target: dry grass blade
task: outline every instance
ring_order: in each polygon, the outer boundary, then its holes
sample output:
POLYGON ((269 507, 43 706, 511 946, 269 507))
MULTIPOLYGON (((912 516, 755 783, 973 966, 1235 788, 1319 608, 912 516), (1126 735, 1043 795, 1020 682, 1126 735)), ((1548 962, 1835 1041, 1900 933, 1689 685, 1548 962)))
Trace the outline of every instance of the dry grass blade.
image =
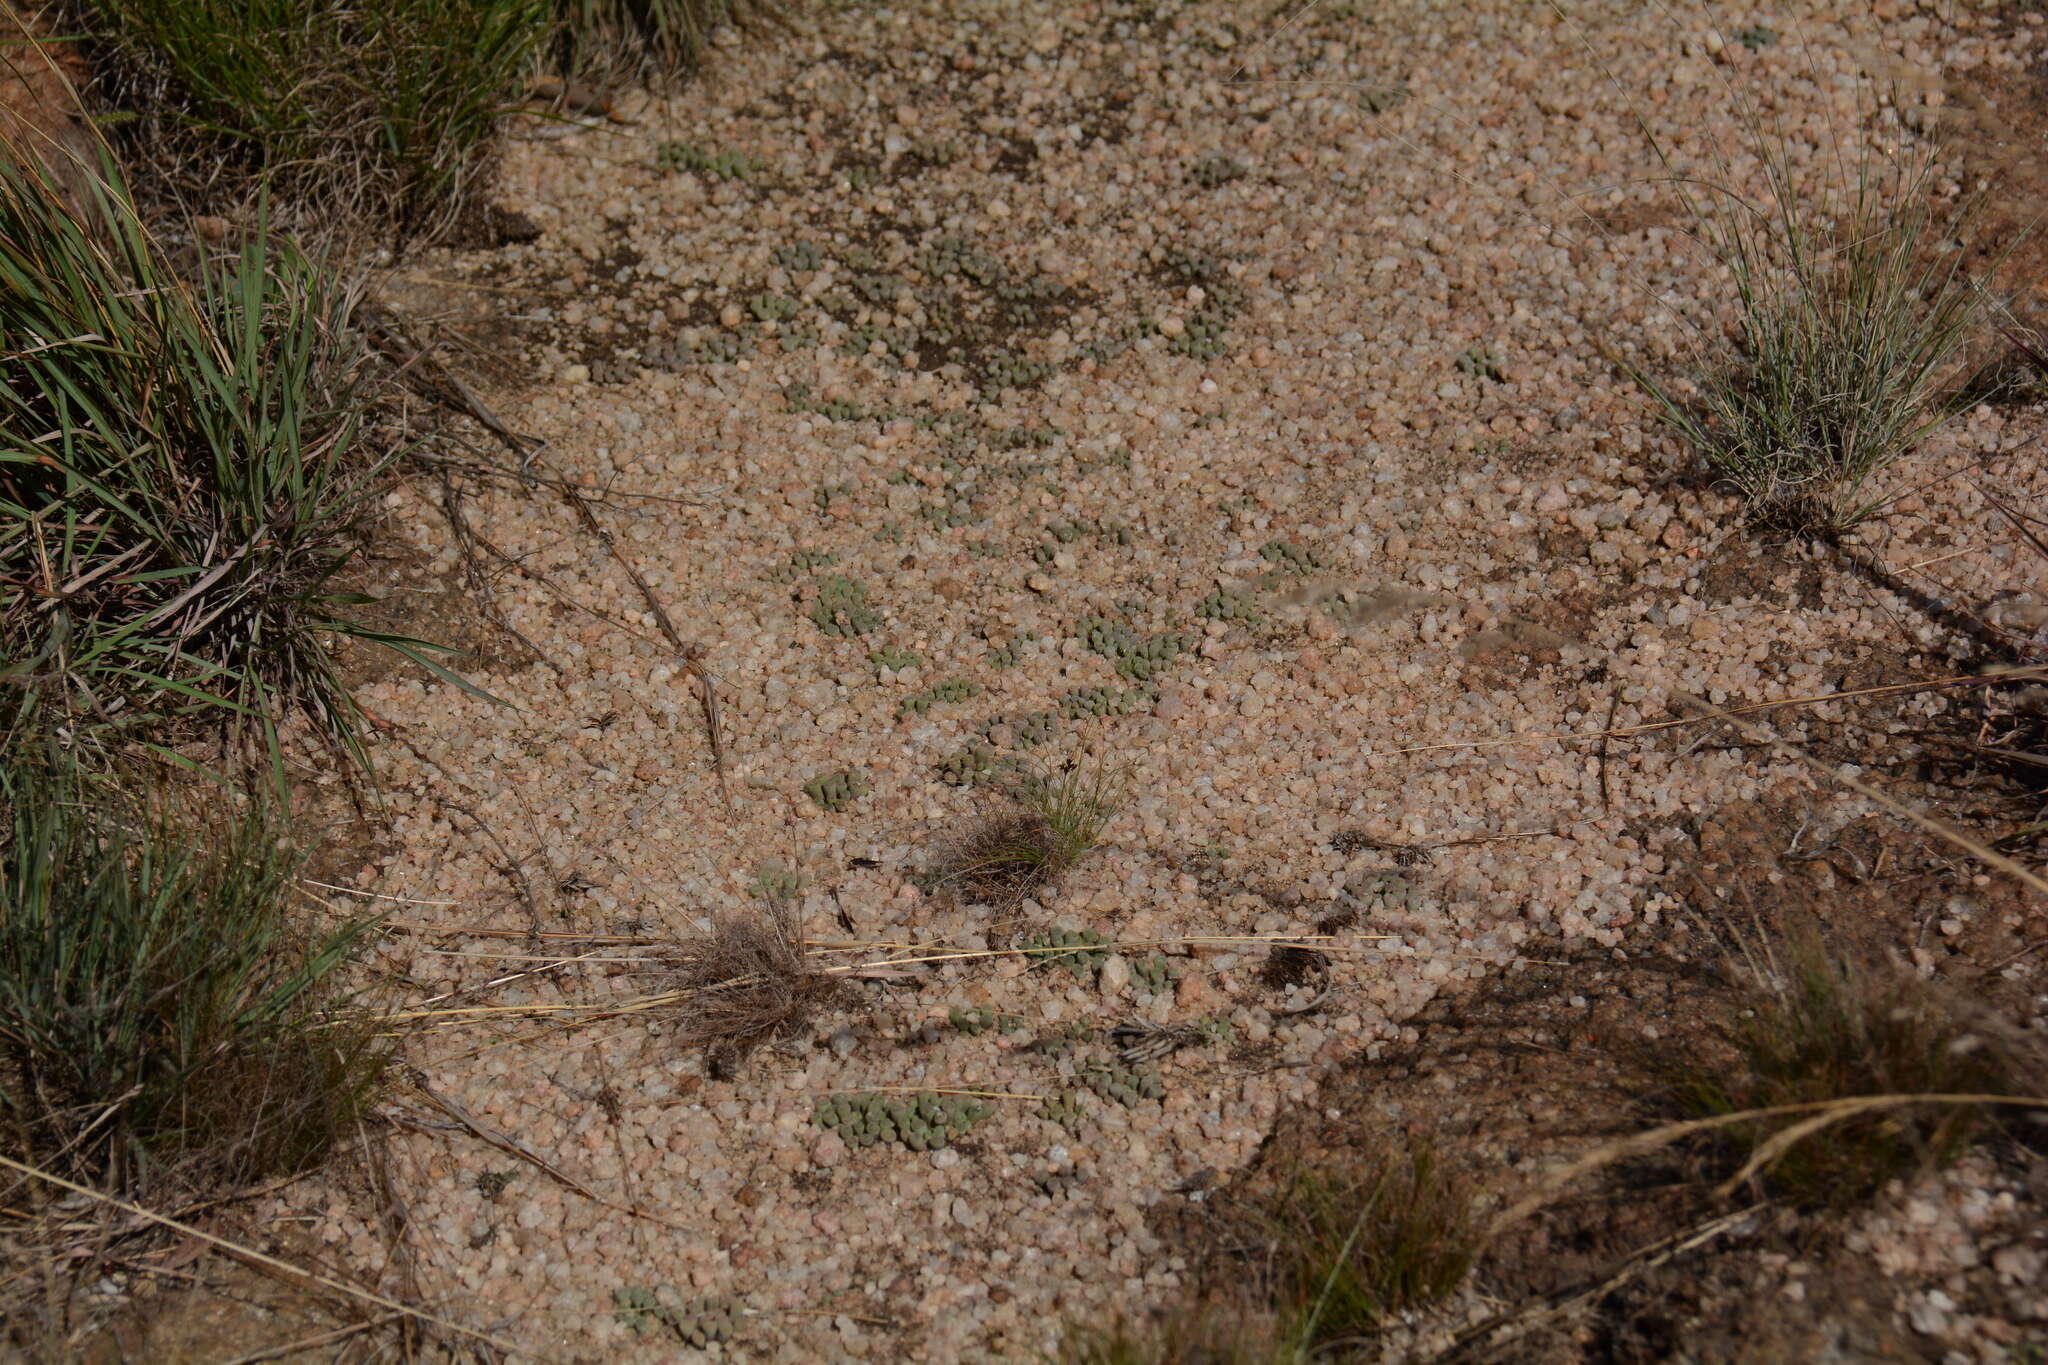
POLYGON ((1496 1216, 1489 1229, 1495 1235, 1549 1204, 1567 1187, 1589 1174, 1620 1161, 1652 1152, 1699 1135, 1714 1133, 1735 1126, 1780 1118, 1825 1115, 1831 1124, 1873 1112, 1922 1105, 2005 1106, 2048 1111, 2048 1098, 1990 1094, 1904 1094, 1859 1096, 1747 1110, 1658 1126, 1597 1147, 1544 1179, 1535 1190, 1496 1216))
POLYGON ((705 1047, 713 1072, 730 1077, 747 1055, 762 1044, 802 1033, 816 1012, 836 995, 841 986, 835 977, 813 966, 794 907, 786 900, 768 900, 758 918, 731 917, 721 921, 690 948, 692 964, 683 972, 677 995, 686 1005, 678 1014, 678 1036, 688 1045, 705 1047))
POLYGON ((516 1356, 536 1356, 496 1337, 410 1305, 404 1304, 364 1287, 296 1265, 187 1223, 89 1188, 0 1154, 0 1168, 127 1214, 146 1223, 160 1226, 207 1244, 251 1266, 283 1276, 290 1285, 313 1284, 516 1356))

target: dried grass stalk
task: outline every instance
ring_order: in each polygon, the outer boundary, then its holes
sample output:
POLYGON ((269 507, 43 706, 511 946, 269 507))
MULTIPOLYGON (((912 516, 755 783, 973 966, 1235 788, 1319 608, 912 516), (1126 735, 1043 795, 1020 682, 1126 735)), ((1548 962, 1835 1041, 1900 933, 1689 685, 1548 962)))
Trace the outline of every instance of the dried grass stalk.
POLYGON ((805 1030, 816 1013, 840 991, 840 981, 813 966, 794 905, 786 899, 771 899, 757 918, 735 916, 719 921, 691 950, 691 962, 682 975, 679 1037, 688 1045, 705 1047, 713 1075, 730 1077, 749 1054, 764 1043, 795 1036, 805 1030))

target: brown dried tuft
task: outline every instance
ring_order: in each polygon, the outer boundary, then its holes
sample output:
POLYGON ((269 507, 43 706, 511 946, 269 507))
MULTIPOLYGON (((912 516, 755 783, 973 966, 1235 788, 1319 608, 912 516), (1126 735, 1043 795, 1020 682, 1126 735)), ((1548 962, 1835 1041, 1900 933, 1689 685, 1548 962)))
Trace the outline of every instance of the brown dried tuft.
POLYGON ((801 1034, 819 1009, 836 997, 841 983, 813 967, 794 907, 785 899, 769 900, 758 918, 734 916, 718 923, 694 945, 680 985, 690 996, 682 1008, 681 1038, 689 1045, 705 1047, 712 1074, 728 1079, 751 1052, 764 1043, 801 1034))

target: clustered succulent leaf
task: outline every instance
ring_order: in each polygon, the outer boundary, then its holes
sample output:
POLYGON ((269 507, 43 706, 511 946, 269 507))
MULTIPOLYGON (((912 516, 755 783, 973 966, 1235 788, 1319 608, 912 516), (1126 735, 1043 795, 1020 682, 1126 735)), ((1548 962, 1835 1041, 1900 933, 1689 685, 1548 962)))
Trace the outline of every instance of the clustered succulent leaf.
POLYGON ((656 164, 659 169, 672 172, 691 172, 726 179, 749 180, 766 165, 760 157, 732 150, 712 152, 691 143, 673 141, 658 144, 655 155, 656 164))
POLYGON ((990 720, 983 728, 984 739, 990 737, 999 726, 1007 725, 1011 732, 1014 748, 1029 750, 1055 739, 1058 728, 1058 719, 1052 712, 1036 711, 1012 717, 997 717, 990 720))
POLYGON ((1048 1096, 1042 1103, 1038 1112, 1039 1116, 1064 1128, 1071 1132, 1077 1130, 1087 1116, 1079 1098, 1080 1092, 1078 1088, 1068 1087, 1048 1096))
POLYGON ((1162 954, 1153 954, 1131 963, 1131 976, 1133 981, 1143 992, 1156 996, 1162 994, 1171 987, 1179 975, 1179 964, 1162 954))
POLYGON ((1277 564, 1289 572, 1305 575, 1331 567, 1329 559, 1315 549, 1305 549, 1283 540, 1273 539, 1261 547, 1260 557, 1268 562, 1277 564))
POLYGON ((836 1133, 851 1147, 865 1147, 881 1142, 897 1142, 917 1152, 946 1148, 991 1114, 991 1107, 975 1097, 921 1092, 907 1095, 876 1093, 820 1097, 812 1117, 814 1125, 836 1133))
POLYGON ((804 886, 804 879, 800 873, 777 861, 770 861, 759 866, 749 889, 756 898, 772 901, 792 901, 800 894, 804 886))
POLYGON ((893 646, 887 646, 869 653, 868 661, 881 672, 898 671, 919 667, 923 662, 921 655, 893 646))
POLYGON ((1055 1031, 1040 1035, 1030 1046, 1031 1051, 1055 1061, 1069 1057, 1098 1039, 1098 1029, 1081 1021, 1075 1021, 1055 1031))
POLYGON ((776 322, 785 321, 796 316, 802 307, 797 301, 771 292, 762 292, 749 301, 749 310, 759 322, 776 322))
POLYGON ((983 689, 979 684, 953 677, 899 701, 899 714, 924 716, 934 704, 965 701, 979 695, 983 689))
POLYGON ((1010 1033, 1022 1027, 1023 1020, 1017 1015, 999 1012, 986 1004, 965 1009, 955 1005, 948 1010, 948 1022, 956 1031, 969 1036, 979 1036, 985 1032, 1010 1033))
POLYGON ((1203 189, 1214 189, 1245 176, 1249 172, 1243 164, 1221 153, 1209 153, 1198 159, 1190 171, 1188 178, 1203 189))
POLYGON ((817 776, 805 784, 804 791, 819 807, 833 814, 843 813, 857 799, 869 793, 871 787, 864 774, 850 769, 817 776))
POLYGON ((1093 616, 1079 622, 1077 632, 1088 650, 1113 661, 1118 675, 1137 682, 1149 682, 1156 673, 1163 672, 1183 652, 1193 646, 1192 637, 1173 631, 1144 639, 1123 623, 1093 616))
POLYGON ((881 625, 881 614, 869 605, 865 585, 844 575, 831 575, 820 580, 809 617, 825 636, 853 639, 881 625))
POLYGON ((1100 687, 1074 690, 1063 695, 1060 705, 1061 715, 1070 720, 1130 715, 1147 709, 1158 701, 1159 690, 1156 684, 1148 682, 1133 688, 1100 687))
POLYGON ((803 550, 793 553, 784 563, 769 571, 765 576, 771 583, 792 584, 822 568, 830 567, 837 563, 837 556, 828 552, 803 550))
POLYGON ((1156 1070, 1149 1067, 1127 1065, 1120 1062, 1104 1060, 1083 1068, 1080 1078, 1087 1088, 1102 1099, 1115 1102, 1128 1110, 1147 1100, 1163 1099, 1164 1085, 1156 1070))
POLYGON ((674 1332, 684 1344, 699 1351, 731 1339, 737 1318, 737 1306, 729 1299, 714 1296, 687 1300, 670 1287, 655 1290, 644 1286, 626 1286, 613 1291, 614 1318, 637 1334, 663 1327, 674 1332))
POLYGON ((987 655, 987 661, 993 668, 1004 669, 1014 667, 1020 663, 1028 646, 1038 641, 1039 637, 1036 632, 1027 630, 1001 646, 991 646, 987 655))
POLYGON ((1200 600, 1194 608, 1194 614, 1201 619, 1241 623, 1247 625, 1258 625, 1263 619, 1256 605, 1256 599, 1253 594, 1240 590, 1219 588, 1200 600))
POLYGON ((1026 953, 1050 965, 1061 967, 1078 977, 1089 977, 1099 972, 1108 955, 1109 940, 1089 930, 1076 930, 1052 927, 1040 931, 1024 939, 1020 946, 1026 953))
MULTIPOLYGON (((993 750, 983 743, 973 743, 947 757, 938 764, 936 770, 942 781, 951 786, 978 786, 993 780, 1005 767, 1005 760, 998 759, 993 750)), ((1014 765, 1015 760, 1008 760, 1009 764, 1014 765)))
POLYGON ((816 244, 809 242, 798 242, 776 248, 773 254, 775 262, 782 269, 793 272, 814 272, 824 265, 824 254, 816 244))

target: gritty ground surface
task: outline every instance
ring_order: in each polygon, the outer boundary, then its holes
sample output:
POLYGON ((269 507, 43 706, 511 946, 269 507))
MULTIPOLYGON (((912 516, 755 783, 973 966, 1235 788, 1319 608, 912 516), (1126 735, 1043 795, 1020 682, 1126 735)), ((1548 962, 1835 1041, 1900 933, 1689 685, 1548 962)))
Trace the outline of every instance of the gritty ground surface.
MULTIPOLYGON (((1637 118, 1666 140, 1677 168, 1748 183, 1756 168, 1726 110, 1740 90, 1822 170, 1849 129, 1894 146, 1939 122, 1947 80, 2031 72, 2038 26, 1968 10, 1948 22, 1900 3, 1809 6, 1792 22, 1631 3, 1570 5, 1570 21, 1514 3, 1321 5, 1288 24, 1224 4, 861 10, 719 54, 715 75, 672 104, 623 105, 635 123, 530 127, 505 158, 501 199, 538 237, 406 261, 391 287, 411 311, 472 346, 484 396, 554 475, 598 486, 615 558, 557 494, 470 482, 464 505, 503 631, 466 592, 438 481, 417 474, 390 496, 395 616, 475 647, 484 701, 408 672, 364 673, 389 832, 346 874, 398 903, 381 957, 406 1005, 432 1011, 406 1053, 432 1093, 558 1168, 558 1181, 406 1090, 390 1165, 409 1220, 410 1283, 439 1312, 555 1359, 670 1360, 679 1346, 652 1303, 694 1331, 731 1306, 729 1354, 746 1359, 1033 1359, 1069 1320, 1163 1297, 1190 1268, 1157 1214, 1189 1189, 1229 1180, 1335 1064, 1416 1045, 1415 1012, 1525 958, 1656 943, 1697 895, 1684 874, 1703 820, 1795 779, 1818 842, 1868 811, 1811 787, 1805 770, 1723 733, 1684 728, 1567 745, 1534 737, 1663 721, 1680 690, 1731 704, 1849 690, 1942 672, 1937 628, 1824 555, 1767 544, 1693 481, 1600 349, 1602 338, 1661 367, 1689 363, 1684 311, 1724 291, 1684 238, 1637 118), (823 964, 849 969, 946 949, 956 960, 860 973, 810 1026, 720 1078, 680 1038, 673 958, 716 918, 757 915, 780 867, 823 964), (1051 767, 1088 754, 1129 763, 1134 797, 1093 859, 1042 898, 999 913, 932 879, 940 851, 1000 798, 972 778, 1009 757, 1051 767), (813 1121, 822 1097, 976 1091, 989 1112, 941 1150, 853 1143, 813 1121), (717 678, 727 802, 695 687, 622 556, 717 678), (1165 1059, 1123 1064, 1108 1026, 1200 1025, 1165 1059), (1059 927, 1106 942, 1070 961, 977 954, 1059 927), (1321 932, 1324 964, 1260 940, 1321 932)), ((1914 459, 1875 550, 1932 592, 1971 605, 2043 585, 1977 488, 2033 506, 2042 416, 2012 406, 1974 410, 1914 459)), ((1924 696, 1788 710, 1767 723, 1832 762, 1898 760, 1946 704, 1924 696)), ((360 1278, 396 1283, 387 1237, 358 1198, 299 1187, 275 1201, 360 1278)), ((2023 945, 2022 909, 1978 898, 1965 873, 1939 930, 2023 945)))

